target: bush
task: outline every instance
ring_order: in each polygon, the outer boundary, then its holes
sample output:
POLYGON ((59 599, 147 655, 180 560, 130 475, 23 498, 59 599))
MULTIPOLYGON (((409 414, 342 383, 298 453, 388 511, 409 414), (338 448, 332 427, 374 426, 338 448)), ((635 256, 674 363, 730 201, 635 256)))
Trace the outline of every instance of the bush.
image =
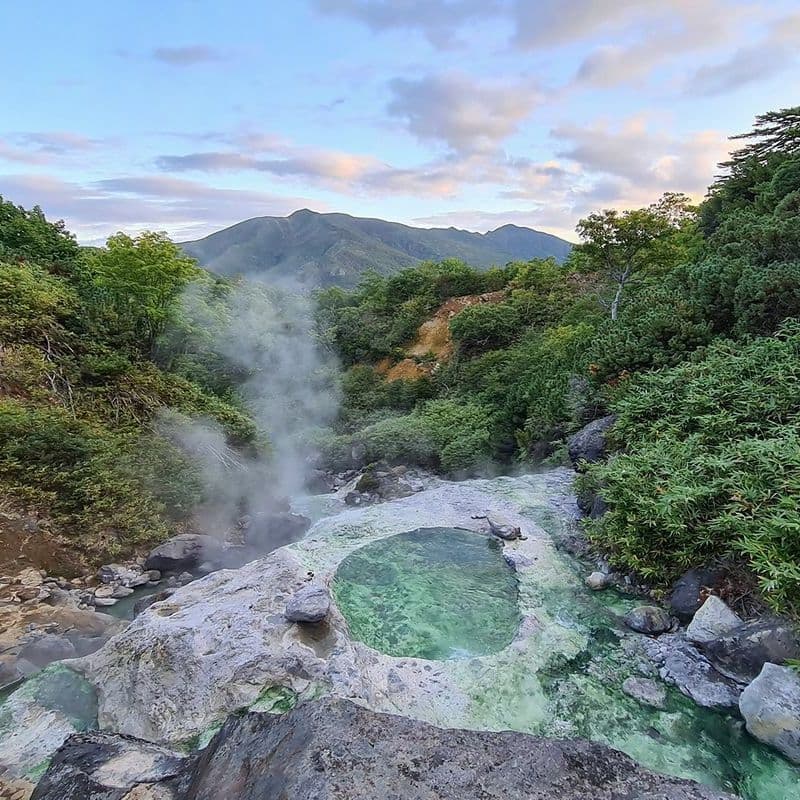
POLYGON ((504 303, 479 303, 467 307, 450 320, 450 329, 453 339, 465 353, 477 353, 506 346, 520 334, 520 317, 517 311, 512 305, 504 303))
POLYGON ((727 342, 714 343, 701 360, 631 379, 611 404, 619 419, 612 433, 626 449, 606 464, 590 468, 591 479, 603 487, 603 496, 610 507, 606 515, 590 525, 590 536, 597 545, 612 552, 617 564, 658 582, 670 581, 686 569, 722 556, 746 561, 757 577, 767 600, 778 610, 800 610, 800 423, 800 324, 786 324, 778 336, 753 340, 742 346, 727 342))
POLYGON ((440 467, 450 473, 470 472, 489 459, 490 417, 485 407, 472 403, 461 403, 450 400, 429 401, 410 414, 387 418, 365 428, 354 437, 366 446, 368 459, 373 460, 383 458, 435 468, 440 467))

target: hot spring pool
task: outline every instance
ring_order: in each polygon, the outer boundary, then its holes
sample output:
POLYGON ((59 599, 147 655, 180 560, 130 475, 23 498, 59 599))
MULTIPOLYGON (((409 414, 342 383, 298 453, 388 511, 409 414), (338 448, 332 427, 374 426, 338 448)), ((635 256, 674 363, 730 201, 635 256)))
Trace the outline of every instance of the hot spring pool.
POLYGON ((501 543, 483 535, 457 528, 422 528, 368 544, 347 556, 338 567, 333 584, 333 594, 354 638, 387 655, 442 660, 488 655, 504 649, 514 639, 520 622, 517 576, 504 557, 501 543))

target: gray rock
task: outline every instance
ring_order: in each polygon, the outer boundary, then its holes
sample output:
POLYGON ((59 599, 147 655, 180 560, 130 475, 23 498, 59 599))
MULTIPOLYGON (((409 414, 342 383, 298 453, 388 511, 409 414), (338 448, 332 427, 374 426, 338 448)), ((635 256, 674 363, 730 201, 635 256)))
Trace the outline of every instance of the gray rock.
POLYGON ((0 655, 0 691, 13 686, 20 682, 24 679, 25 674, 21 668, 17 657, 9 654, 4 655, 0 655))
POLYGON ((142 800, 175 800, 186 795, 187 785, 180 775, 185 766, 186 759, 173 752, 153 744, 112 734, 93 731, 72 735, 56 754, 46 772, 33 792, 32 799, 85 800, 120 800, 124 798, 142 800))
POLYGON ((178 759, 175 755, 145 743, 97 733, 73 736, 54 758, 31 800, 120 800, 132 788, 137 767, 144 766, 139 786, 147 782, 175 791, 173 797, 197 800, 259 800, 278 797, 290 800, 370 800, 390 797, 405 800, 534 800, 622 800, 733 800, 730 796, 685 780, 655 774, 638 767, 631 758, 602 744, 576 740, 548 740, 509 731, 493 732, 437 728, 413 719, 372 712, 346 700, 326 699, 303 705, 281 716, 254 713, 230 717, 199 758, 178 759), (111 751, 115 765, 110 769, 104 750, 111 751))
POLYGON ((640 606, 627 613, 624 617, 625 624, 634 631, 650 635, 657 635, 669 631, 672 626, 672 620, 668 612, 659 607, 653 606, 640 606))
POLYGON ((800 764, 800 674, 795 670, 766 662, 757 678, 744 689, 739 702, 740 711, 746 723, 747 730, 758 740, 774 747, 796 764, 800 764))
POLYGON ((167 599, 174 593, 175 589, 166 589, 144 597, 143 597, 136 601, 133 607, 133 614, 134 618, 152 605, 167 599))
POLYGON ((77 653, 74 645, 66 636, 53 633, 44 633, 33 638, 21 647, 19 656, 38 667, 43 667, 55 661, 77 657, 77 653))
POLYGON ((604 589, 611 585, 613 582, 611 575, 600 571, 595 571, 585 578, 585 583, 587 587, 594 591, 599 591, 604 589))
POLYGON ((100 567, 97 573, 97 577, 104 583, 115 583, 130 586, 141 576, 141 571, 137 569, 133 569, 124 565, 112 563, 100 567))
POLYGON ((320 623, 328 614, 330 610, 331 600, 328 590, 324 587, 316 585, 309 585, 301 589, 290 598, 286 605, 285 617, 291 622, 310 623, 320 623))
POLYGON ((590 519, 598 519, 604 515, 608 509, 608 505, 601 495, 596 495, 593 500, 589 512, 590 519))
POLYGON ((644 640, 644 648, 647 655, 660 667, 659 674, 662 679, 673 685, 699 705, 708 708, 725 711, 735 711, 738 707, 738 703, 742 688, 738 683, 718 673, 698 649, 681 634, 667 634, 656 639, 644 640))
POLYGON ((689 640, 698 643, 708 642, 718 637, 729 633, 739 627, 742 623, 741 618, 737 615, 719 598, 711 594, 696 614, 687 628, 686 635, 689 640))
POLYGON ((95 606, 105 607, 109 607, 114 606, 118 602, 118 598, 108 597, 98 597, 96 596, 92 599, 95 606))
POLYGON ((657 681, 645 678, 635 677, 630 677, 622 683, 622 689, 624 693, 643 704, 659 709, 664 709, 666 704, 666 690, 664 686, 657 681))
POLYGON ((144 566, 148 570, 157 570, 161 572, 181 572, 195 568, 198 564, 204 561, 219 561, 222 556, 222 545, 215 537, 199 534, 181 534, 165 541, 149 553, 144 566))
POLYGON ((687 571, 673 586, 670 598, 670 612, 684 623, 688 623, 703 604, 709 589, 718 588, 725 574, 720 570, 705 568, 695 568, 687 571))
MULTIPOLYGON (((255 515, 247 529, 245 540, 247 545, 259 554, 265 554, 275 549, 300 539, 310 527, 310 521, 307 517, 289 512, 273 513, 255 515)), ((214 560, 209 558, 204 560, 214 560)))
POLYGON ((756 678, 766 663, 781 664, 790 659, 800 659, 800 637, 794 626, 786 620, 776 619, 763 619, 745 623, 730 633, 701 644, 704 653, 719 672, 743 684, 748 683, 756 678))
POLYGON ((593 463, 604 460, 606 453, 606 434, 608 430, 616 421, 617 417, 613 414, 591 422, 571 437, 568 442, 568 453, 573 465, 576 469, 585 463, 593 463))

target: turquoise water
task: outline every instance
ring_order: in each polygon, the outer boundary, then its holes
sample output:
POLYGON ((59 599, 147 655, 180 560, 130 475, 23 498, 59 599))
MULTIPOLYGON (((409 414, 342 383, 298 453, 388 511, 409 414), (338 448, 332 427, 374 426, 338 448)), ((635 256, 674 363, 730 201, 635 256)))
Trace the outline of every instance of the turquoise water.
POLYGON ((613 592, 591 593, 581 585, 574 560, 565 558, 563 581, 537 580, 539 573, 526 574, 521 585, 503 557, 500 543, 461 529, 427 528, 369 543, 342 560, 333 583, 334 597, 355 638, 388 655, 448 660, 461 671, 458 683, 470 699, 468 727, 495 730, 509 729, 554 738, 584 738, 614 746, 653 771, 692 779, 748 800, 800 800, 800 770, 747 734, 741 719, 698 707, 673 687, 666 687, 667 699, 663 710, 643 705, 623 693, 621 686, 627 676, 636 675, 645 659, 629 646, 637 641, 626 636, 619 617, 642 600, 613 592), (540 627, 523 646, 504 650, 518 631, 520 590, 536 607, 540 627), (470 656, 493 656, 486 662, 470 656))
POLYGON ((388 655, 442 660, 486 655, 503 649, 513 640, 519 626, 518 587, 515 573, 505 560, 500 543, 483 535, 461 529, 425 528, 368 544, 349 555, 338 567, 333 585, 333 594, 354 638, 388 655))

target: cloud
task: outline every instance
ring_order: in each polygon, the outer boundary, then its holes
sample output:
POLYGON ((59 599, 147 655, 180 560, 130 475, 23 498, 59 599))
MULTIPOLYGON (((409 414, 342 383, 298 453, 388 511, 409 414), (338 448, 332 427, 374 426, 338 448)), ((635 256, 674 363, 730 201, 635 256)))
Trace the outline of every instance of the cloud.
POLYGON ((50 132, 29 132, 16 134, 15 138, 19 142, 27 146, 36 148, 39 152, 57 155, 64 155, 69 153, 90 151, 106 144, 107 140, 91 138, 77 133, 65 131, 52 131, 50 132))
POLYGON ((84 243, 102 242, 110 234, 119 229, 134 231, 145 229, 167 230, 173 237, 180 239, 197 238, 249 217, 267 215, 283 216, 299 208, 312 207, 326 211, 323 204, 304 196, 284 196, 260 191, 219 188, 198 182, 157 175, 116 177, 91 183, 72 182, 44 175, 17 174, 0 176, 0 183, 5 197, 27 207, 39 204, 51 218, 63 218, 84 243))
POLYGON ((53 161, 55 157, 69 156, 89 151, 107 144, 106 140, 94 139, 75 133, 63 131, 51 132, 16 132, 6 134, 5 139, 0 139, 0 161, 5 161, 30 164, 44 164, 53 161))
POLYGON ((389 114, 404 121, 409 131, 422 140, 443 141, 454 152, 480 152, 492 150, 514 133, 542 99, 540 91, 530 83, 519 83, 479 81, 460 72, 438 75, 431 75, 418 79, 397 78, 390 82, 392 98, 387 108, 389 114))
POLYGON ((190 66, 198 64, 224 60, 224 55, 216 49, 206 45, 199 44, 195 45, 174 47, 157 47, 152 52, 152 57, 157 60, 175 66, 190 66))
POLYGON ((800 41, 800 14, 793 14, 777 20, 760 42, 748 47, 739 48, 727 60, 711 65, 705 65, 696 70, 687 82, 686 92, 707 96, 722 94, 776 75, 797 62, 798 54, 797 46, 800 41))
POLYGON ((14 145, 9 142, 0 139, 0 161, 15 162, 29 164, 41 164, 46 162, 47 158, 41 152, 33 152, 27 148, 21 148, 14 145))
POLYGON ((644 196, 652 198, 666 191, 682 191, 698 199, 702 197, 715 172, 716 165, 728 155, 730 144, 725 135, 716 131, 700 131, 682 138, 665 132, 662 127, 657 131, 653 131, 646 118, 641 116, 631 118, 614 127, 601 123, 584 126, 567 125, 558 127, 552 131, 552 138, 563 143, 557 155, 573 162, 585 176, 599 176, 607 180, 594 182, 594 187, 614 187, 613 191, 606 191, 603 200, 623 202, 626 196, 635 196, 638 200, 644 196))
POLYGON ((500 12, 506 4, 504 0, 312 0, 312 5, 320 12, 334 16, 348 17, 357 20, 377 32, 396 30, 420 30, 434 45, 443 46, 452 44, 459 29, 470 21, 493 16, 500 12))

